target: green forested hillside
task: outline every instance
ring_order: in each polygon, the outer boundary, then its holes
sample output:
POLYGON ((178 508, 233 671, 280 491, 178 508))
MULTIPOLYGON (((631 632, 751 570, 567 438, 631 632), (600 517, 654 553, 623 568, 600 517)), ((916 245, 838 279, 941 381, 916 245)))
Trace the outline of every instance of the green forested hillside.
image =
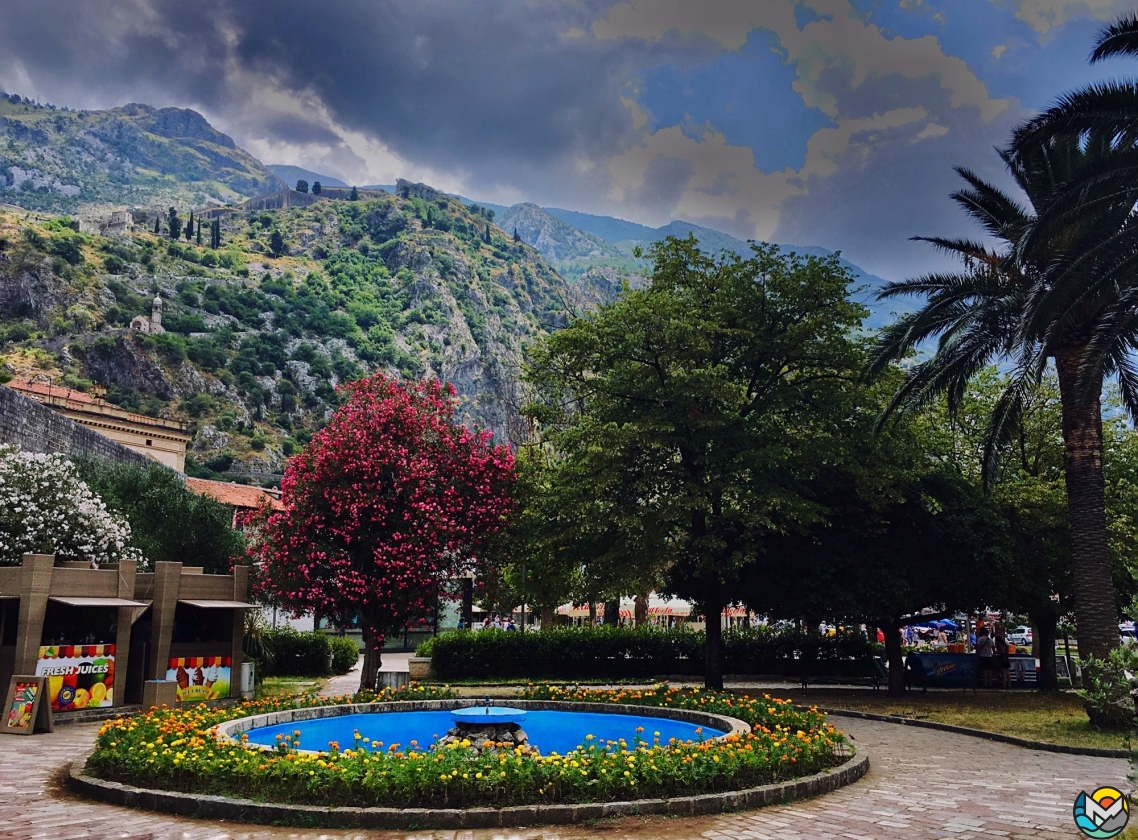
POLYGON ((226 203, 281 188, 284 182, 193 110, 132 104, 103 111, 71 111, 35 104, 15 94, 0 94, 0 202, 53 212, 74 212, 83 207, 165 207, 172 204, 198 206, 211 202, 226 203))
MULTIPOLYGON (((0 377, 42 376, 83 390, 103 384, 111 401, 131 409, 190 423, 192 469, 269 479, 282 471, 283 459, 308 438, 336 403, 335 385, 378 368, 412 377, 435 376, 454 383, 461 397, 463 419, 507 439, 518 431, 519 373, 525 341, 565 323, 568 313, 614 296, 619 287, 602 279, 566 282, 535 250, 490 224, 486 216, 418 184, 402 194, 358 201, 321 201, 306 208, 248 213, 221 211, 221 247, 217 249, 144 231, 109 239, 71 230, 66 219, 0 213, 0 377), (165 334, 149 335, 128 329, 132 317, 149 314, 154 296, 162 297, 165 334)), ((202 228, 204 243, 209 241, 208 220, 202 228)))

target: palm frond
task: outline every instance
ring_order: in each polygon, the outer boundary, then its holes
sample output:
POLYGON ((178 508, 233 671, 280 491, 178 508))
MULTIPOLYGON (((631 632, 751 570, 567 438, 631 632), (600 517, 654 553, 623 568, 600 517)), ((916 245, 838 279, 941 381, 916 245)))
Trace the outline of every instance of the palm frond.
POLYGON ((1138 14, 1133 14, 1121 18, 1099 32, 1096 45, 1089 59, 1092 64, 1109 57, 1124 55, 1138 55, 1138 14))
POLYGON ((1096 84, 1065 94, 1048 110, 1016 129, 1013 134, 1012 147, 1017 151, 1044 143, 1050 139, 1064 135, 1080 135, 1093 130, 1103 131, 1116 136, 1138 137, 1138 83, 1127 81, 1110 81, 1096 84))

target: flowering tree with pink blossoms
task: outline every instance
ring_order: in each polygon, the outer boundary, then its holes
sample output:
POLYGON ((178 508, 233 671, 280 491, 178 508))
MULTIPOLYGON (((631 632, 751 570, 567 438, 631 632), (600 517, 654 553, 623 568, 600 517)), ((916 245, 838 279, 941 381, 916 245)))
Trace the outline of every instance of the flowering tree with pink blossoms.
POLYGON ((259 523, 259 536, 252 548, 256 591, 296 614, 312 611, 342 623, 359 619, 365 644, 360 689, 375 689, 383 637, 426 615, 434 606, 442 582, 471 568, 482 541, 499 529, 512 509, 513 459, 506 447, 491 445, 489 432, 474 432, 454 422, 454 388, 437 382, 403 383, 378 374, 346 385, 347 401, 299 454, 291 458, 280 486, 286 509, 272 514, 259 523))

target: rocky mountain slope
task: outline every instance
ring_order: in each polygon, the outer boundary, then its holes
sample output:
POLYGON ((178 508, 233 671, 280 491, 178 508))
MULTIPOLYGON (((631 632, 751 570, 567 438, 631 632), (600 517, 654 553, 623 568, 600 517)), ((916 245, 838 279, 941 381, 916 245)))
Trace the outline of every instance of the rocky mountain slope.
MULTIPOLYGON (((297 166, 278 164, 268 164, 267 168, 291 187, 295 187, 298 180, 306 180, 310 185, 315 182, 320 182, 322 186, 333 187, 347 187, 351 186, 339 179, 330 176, 326 176, 297 166)), ((387 190, 391 193, 395 190, 387 190)))
POLYGON ((33 103, 15 94, 0 94, 0 202, 53 212, 75 212, 82 208, 201 206, 211 203, 222 204, 281 188, 283 182, 257 160, 192 110, 132 104, 104 111, 72 111, 33 103))
POLYGON ((517 242, 458 201, 422 185, 400 184, 399 194, 358 201, 322 200, 308 207, 246 213, 221 210, 222 246, 218 250, 142 230, 111 238, 73 232, 66 219, 0 214, 0 378, 40 376, 57 384, 84 389, 106 386, 108 399, 129 409, 188 422, 193 438, 189 470, 201 474, 245 475, 268 481, 281 472, 284 459, 308 439, 338 401, 336 385, 377 368, 411 377, 435 376, 456 384, 464 422, 493 430, 499 439, 516 439, 524 432, 517 411, 524 399, 518 379, 526 342, 564 324, 569 314, 613 297, 620 287, 600 278, 563 279, 531 246, 517 242), (128 328, 132 317, 149 314, 154 295, 162 297, 164 333, 153 335, 128 328))

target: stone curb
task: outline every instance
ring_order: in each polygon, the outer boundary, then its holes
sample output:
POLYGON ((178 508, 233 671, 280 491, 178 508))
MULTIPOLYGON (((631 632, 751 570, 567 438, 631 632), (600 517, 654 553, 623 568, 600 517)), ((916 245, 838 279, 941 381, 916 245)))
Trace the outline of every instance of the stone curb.
POLYGON ((818 711, 828 715, 861 719, 931 729, 980 738, 1013 745, 1028 749, 1064 754, 1093 757, 1130 759, 1131 752, 1124 749, 1095 748, 1071 746, 1030 740, 1008 735, 931 721, 919 720, 898 716, 886 715, 830 708, 816 707, 818 711))
POLYGON ((580 804, 512 806, 503 808, 431 809, 362 808, 279 804, 224 797, 144 789, 90 777, 83 772, 84 760, 71 763, 66 781, 69 789, 81 795, 110 804, 189 817, 249 823, 334 828, 406 830, 516 827, 545 824, 573 824, 612 817, 653 815, 692 816, 752 809, 826 794, 861 779, 869 770, 869 756, 859 753, 838 767, 803 778, 744 790, 676 798, 580 804))

